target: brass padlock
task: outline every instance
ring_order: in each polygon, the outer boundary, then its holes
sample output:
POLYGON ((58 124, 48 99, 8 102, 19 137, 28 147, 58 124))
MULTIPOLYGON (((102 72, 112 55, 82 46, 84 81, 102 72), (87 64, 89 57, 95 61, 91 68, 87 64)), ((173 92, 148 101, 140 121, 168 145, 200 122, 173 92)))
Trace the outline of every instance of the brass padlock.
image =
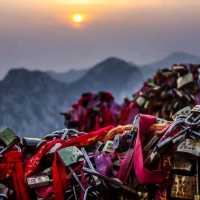
POLYGON ((196 177, 194 176, 190 176, 174 175, 172 188, 171 191, 171 197, 174 198, 185 199, 189 199, 193 200, 195 195, 196 185, 196 177))
POLYGON ((195 195, 194 198, 194 200, 200 200, 200 195, 195 195))

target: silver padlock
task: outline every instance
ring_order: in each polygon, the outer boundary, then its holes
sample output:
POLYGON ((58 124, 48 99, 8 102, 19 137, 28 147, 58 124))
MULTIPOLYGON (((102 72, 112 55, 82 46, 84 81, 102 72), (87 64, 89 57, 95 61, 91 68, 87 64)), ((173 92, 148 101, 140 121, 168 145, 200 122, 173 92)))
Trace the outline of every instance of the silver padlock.
POLYGON ((27 178, 27 183, 30 188, 36 188, 46 186, 50 184, 51 182, 51 181, 48 175, 39 175, 37 176, 32 176, 27 178))

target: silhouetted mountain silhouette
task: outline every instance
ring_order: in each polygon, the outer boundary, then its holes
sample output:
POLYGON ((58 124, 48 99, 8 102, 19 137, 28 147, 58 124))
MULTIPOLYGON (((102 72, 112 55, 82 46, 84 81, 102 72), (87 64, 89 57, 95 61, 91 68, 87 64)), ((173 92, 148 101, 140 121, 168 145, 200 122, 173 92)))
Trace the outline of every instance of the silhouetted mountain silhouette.
POLYGON ((65 110, 82 92, 90 91, 109 90, 118 98, 132 92, 135 85, 142 81, 142 77, 141 73, 137 67, 120 59, 114 58, 110 58, 93 67, 80 79, 69 85, 54 79, 44 72, 38 71, 31 71, 24 69, 16 69, 10 70, 4 80, 0 82, 0 127, 9 127, 15 130, 20 135, 42 135, 48 132, 64 126, 63 118, 59 114, 60 112, 65 110))

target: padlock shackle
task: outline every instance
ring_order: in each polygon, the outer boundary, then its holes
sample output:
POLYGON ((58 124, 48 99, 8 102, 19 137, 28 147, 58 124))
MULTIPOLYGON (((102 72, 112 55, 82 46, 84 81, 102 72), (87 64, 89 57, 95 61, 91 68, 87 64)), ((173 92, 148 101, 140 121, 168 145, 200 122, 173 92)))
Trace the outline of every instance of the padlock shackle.
POLYGON ((111 183, 119 187, 125 191, 126 191, 133 194, 138 196, 138 195, 137 191, 132 188, 129 187, 123 184, 119 179, 115 178, 111 178, 104 175, 100 173, 95 170, 92 170, 84 167, 83 170, 85 172, 91 174, 100 178, 109 183, 111 183))
POLYGON ((73 135, 85 134, 85 132, 81 132, 75 129, 71 129, 65 128, 63 129, 54 131, 50 133, 43 137, 45 138, 42 139, 50 139, 54 137, 57 137, 62 139, 63 140, 68 139, 70 132, 72 132, 75 134, 73 135))
POLYGON ((191 113, 186 119, 185 117, 185 123, 190 126, 195 126, 200 125, 200 112, 199 115, 196 115, 198 116, 194 119, 192 118, 194 114, 195 113, 191 113))
POLYGON ((185 119, 183 118, 177 118, 170 126, 165 133, 161 138, 159 142, 160 142, 167 138, 168 136, 169 138, 169 136, 174 129, 179 125, 183 124, 185 121, 185 119))
POLYGON ((200 133, 196 131, 192 130, 192 134, 196 137, 200 138, 200 133))

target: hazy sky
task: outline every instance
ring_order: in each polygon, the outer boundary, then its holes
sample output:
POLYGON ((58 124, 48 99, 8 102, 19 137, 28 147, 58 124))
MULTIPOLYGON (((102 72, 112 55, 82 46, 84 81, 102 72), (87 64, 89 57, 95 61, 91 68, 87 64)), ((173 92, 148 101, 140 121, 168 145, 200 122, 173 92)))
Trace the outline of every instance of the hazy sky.
POLYGON ((94 0, 0 0, 0 77, 4 76, 8 69, 15 67, 26 67, 32 69, 41 69, 45 70, 54 69, 58 71, 66 71, 70 68, 86 68, 91 66, 98 61, 110 56, 117 56, 139 64, 143 63, 147 63, 165 56, 169 53, 175 51, 184 51, 200 55, 200 0, 94 0), (72 19, 75 14, 79 14, 83 19, 83 23, 77 25, 72 19))

